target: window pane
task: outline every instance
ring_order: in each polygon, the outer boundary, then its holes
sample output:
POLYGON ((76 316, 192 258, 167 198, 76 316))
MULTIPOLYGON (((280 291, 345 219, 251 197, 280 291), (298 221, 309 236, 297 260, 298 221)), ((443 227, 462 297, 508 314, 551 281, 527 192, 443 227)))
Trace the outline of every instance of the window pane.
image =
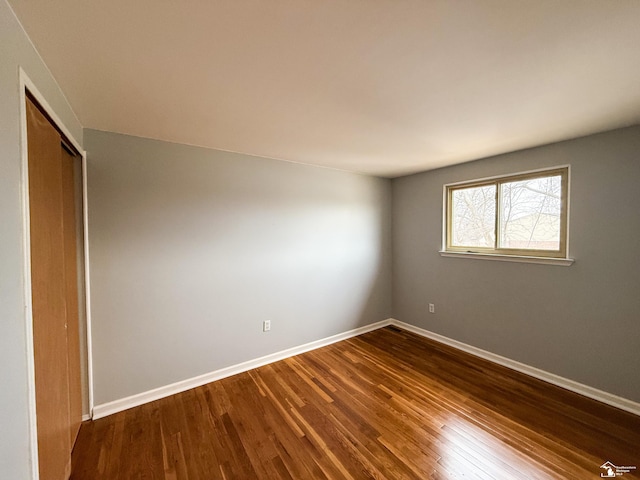
POLYGON ((452 191, 451 234, 451 242, 452 246, 473 247, 483 247, 494 248, 495 242, 496 190, 496 185, 483 186, 457 189, 452 191))
POLYGON ((546 177, 510 182, 501 184, 500 241, 499 247, 506 248, 544 250, 560 250, 561 214, 561 175, 546 177))

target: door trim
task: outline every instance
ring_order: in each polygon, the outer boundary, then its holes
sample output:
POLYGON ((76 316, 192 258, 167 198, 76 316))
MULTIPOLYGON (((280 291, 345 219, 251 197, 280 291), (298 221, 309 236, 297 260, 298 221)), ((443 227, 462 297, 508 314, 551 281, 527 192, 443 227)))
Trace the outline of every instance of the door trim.
POLYGON ((21 183, 20 187, 22 214, 23 264, 23 282, 25 322, 25 334, 27 358, 29 442, 31 478, 35 480, 39 480, 38 442, 37 433, 35 378, 35 369, 33 335, 31 260, 30 214, 27 129, 26 94, 27 90, 33 96, 60 131, 65 135, 67 139, 80 154, 82 166, 82 181, 83 227, 85 291, 87 362, 87 374, 89 409, 89 415, 92 416, 93 408, 93 378, 91 350, 91 323, 88 236, 86 153, 29 77, 20 66, 19 71, 19 96, 21 163, 21 183))

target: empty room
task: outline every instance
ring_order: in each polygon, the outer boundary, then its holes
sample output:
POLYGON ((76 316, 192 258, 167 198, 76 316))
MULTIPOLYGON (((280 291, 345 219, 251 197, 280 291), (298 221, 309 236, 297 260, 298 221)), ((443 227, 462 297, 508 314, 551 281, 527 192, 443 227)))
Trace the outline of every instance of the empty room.
POLYGON ((9 480, 452 479, 553 479, 640 478, 640 141, 640 0, 326 0, 224 0, 172 2, 0 0, 0 364, 0 478, 9 480))

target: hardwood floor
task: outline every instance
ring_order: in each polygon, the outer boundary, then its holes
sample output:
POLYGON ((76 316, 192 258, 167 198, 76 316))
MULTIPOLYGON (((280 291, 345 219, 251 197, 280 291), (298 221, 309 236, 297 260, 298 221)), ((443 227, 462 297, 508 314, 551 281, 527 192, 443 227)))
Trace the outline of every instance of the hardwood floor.
MULTIPOLYGON (((450 479, 594 479, 607 472, 599 467, 607 460, 618 466, 640 466, 640 418, 394 327, 388 327, 82 425, 73 456, 73 480, 130 479, 450 479)), ((624 474, 623 478, 640 478, 637 471, 624 474)))

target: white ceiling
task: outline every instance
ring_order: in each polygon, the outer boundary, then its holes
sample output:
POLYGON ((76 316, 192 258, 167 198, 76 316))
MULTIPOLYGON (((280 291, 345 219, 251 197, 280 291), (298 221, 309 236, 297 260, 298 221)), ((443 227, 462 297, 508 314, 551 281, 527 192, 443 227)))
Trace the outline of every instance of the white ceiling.
POLYGON ((85 127, 391 177, 625 126, 640 123, 640 0, 172 0, 8 0, 85 127))

